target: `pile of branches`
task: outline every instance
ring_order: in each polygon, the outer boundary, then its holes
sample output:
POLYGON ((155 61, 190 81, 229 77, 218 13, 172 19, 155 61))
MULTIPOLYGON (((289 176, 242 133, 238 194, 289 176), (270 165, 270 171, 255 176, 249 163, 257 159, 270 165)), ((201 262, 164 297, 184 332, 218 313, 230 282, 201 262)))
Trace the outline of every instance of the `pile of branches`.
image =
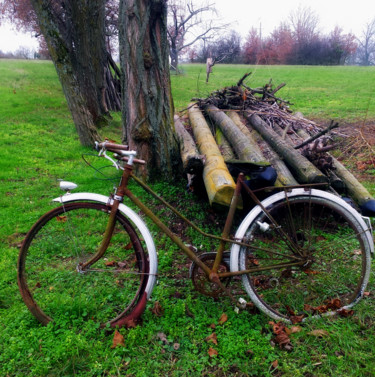
MULTIPOLYGON (((189 165, 188 161, 192 156, 197 167, 202 160, 200 174, 204 165, 213 165, 208 162, 210 158, 209 154, 213 153, 214 165, 217 165, 217 154, 221 153, 225 162, 231 161, 231 165, 241 161, 263 165, 270 165, 275 171, 276 180, 270 183, 281 186, 316 183, 325 185, 339 194, 351 196, 361 209, 369 215, 375 214, 375 202, 367 191, 344 166, 328 152, 337 146, 336 141, 340 135, 336 130, 338 123, 332 121, 327 127, 323 128, 299 113, 293 114, 290 108, 291 103, 278 96, 278 91, 286 85, 283 83, 274 88, 271 80, 264 86, 253 89, 245 84, 245 80, 251 73, 247 73, 234 85, 214 92, 206 98, 194 98, 188 110, 190 124, 187 128, 192 129, 193 135, 189 134, 189 142, 184 141, 183 130, 179 119, 175 119, 176 131, 178 127, 182 147, 181 154, 185 167, 189 165)), ((215 200, 216 188, 206 186, 207 191, 212 191, 212 200, 215 200)), ((196 176, 195 168, 185 172, 196 176)), ((223 181, 221 177, 217 182, 223 181)))

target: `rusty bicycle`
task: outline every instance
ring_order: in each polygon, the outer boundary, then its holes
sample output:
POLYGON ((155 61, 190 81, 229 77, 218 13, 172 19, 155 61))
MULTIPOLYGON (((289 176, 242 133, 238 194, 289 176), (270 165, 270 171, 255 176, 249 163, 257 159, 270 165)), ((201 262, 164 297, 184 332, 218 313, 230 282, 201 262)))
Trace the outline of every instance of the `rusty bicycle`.
POLYGON ((123 170, 121 180, 113 195, 109 196, 92 193, 71 193, 76 184, 61 181, 61 187, 67 193, 53 200, 62 204, 42 216, 32 227, 23 241, 18 260, 18 283, 23 300, 32 314, 43 324, 47 324, 59 315, 79 316, 112 326, 128 326, 137 322, 144 311, 158 277, 158 257, 152 235, 143 218, 148 218, 182 250, 192 262, 190 274, 194 286, 202 293, 212 297, 228 295, 236 307, 246 307, 247 298, 234 296, 231 292, 231 281, 242 284, 245 292, 256 307, 275 320, 294 322, 348 310, 358 302, 363 295, 370 276, 371 257, 374 251, 371 222, 340 198, 328 192, 309 187, 287 187, 259 202, 254 194, 243 182, 243 177, 239 175, 223 231, 221 236, 207 234, 160 197, 147 185, 133 174, 133 164, 144 164, 128 146, 107 142, 96 143, 100 156, 109 159, 115 168, 123 170), (198 232, 218 243, 216 252, 196 253, 177 236, 144 204, 129 190, 128 183, 130 179, 134 181, 198 232), (234 216, 243 188, 257 204, 246 216, 232 236, 231 231, 234 216), (127 199, 142 212, 141 216, 123 202, 127 199))

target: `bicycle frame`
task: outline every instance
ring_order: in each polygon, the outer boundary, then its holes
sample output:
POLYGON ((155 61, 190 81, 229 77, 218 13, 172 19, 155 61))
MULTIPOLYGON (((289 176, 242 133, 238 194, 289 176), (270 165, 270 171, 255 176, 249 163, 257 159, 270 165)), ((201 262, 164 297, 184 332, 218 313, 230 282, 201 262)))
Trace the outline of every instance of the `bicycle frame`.
MULTIPOLYGON (((134 167, 130 164, 126 164, 124 168, 122 177, 113 199, 110 218, 101 245, 93 258, 80 266, 82 270, 89 267, 103 256, 111 238, 114 226, 114 220, 118 205, 122 202, 124 197, 128 197, 145 215, 183 251, 186 256, 200 267, 206 274, 209 280, 222 286, 220 278, 236 276, 265 269, 278 268, 284 268, 294 266, 301 266, 306 262, 295 256, 296 261, 261 268, 257 267, 246 270, 218 273, 219 266, 223 258, 223 254, 227 243, 248 247, 253 246, 239 240, 229 238, 230 231, 233 223, 234 215, 240 199, 242 186, 246 189, 256 204, 260 205, 265 212, 269 217, 273 225, 277 227, 279 225, 271 217, 253 192, 244 183, 243 173, 239 175, 223 230, 221 236, 218 236, 204 232, 197 226, 152 190, 148 185, 143 182, 132 173, 134 167), (140 200, 129 190, 128 184, 130 177, 145 190, 162 203, 186 223, 205 237, 220 241, 212 268, 210 268, 176 235, 140 200)), ((294 243, 287 235, 283 234, 287 243, 288 242, 297 252, 298 248, 294 243)))

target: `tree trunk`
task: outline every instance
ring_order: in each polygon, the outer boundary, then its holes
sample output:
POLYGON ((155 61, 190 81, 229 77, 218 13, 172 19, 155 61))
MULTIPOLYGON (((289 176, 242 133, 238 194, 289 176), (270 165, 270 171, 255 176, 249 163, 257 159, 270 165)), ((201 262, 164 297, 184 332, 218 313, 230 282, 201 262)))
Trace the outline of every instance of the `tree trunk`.
POLYGON ((203 178, 208 196, 210 204, 214 203, 229 206, 235 189, 235 183, 227 168, 223 158, 203 115, 197 105, 191 106, 189 104, 189 118, 200 153, 204 154, 206 159, 203 174, 203 178))
POLYGON ((139 156, 148 162, 140 172, 143 177, 171 179, 176 172, 179 150, 176 136, 174 132, 173 117, 174 110, 170 84, 169 67, 169 48, 167 40, 167 6, 165 0, 121 0, 119 16, 120 28, 120 59, 123 76, 122 83, 123 91, 122 100, 123 128, 124 138, 131 148, 137 150, 139 156))
POLYGON ((247 118, 254 129, 259 132, 275 151, 283 157, 289 166, 294 172, 297 178, 300 183, 323 183, 328 182, 328 178, 322 173, 309 161, 284 140, 265 123, 257 114, 245 113, 245 117, 247 118))
MULTIPOLYGON (((75 51, 83 45, 76 46, 73 40, 72 35, 73 31, 69 34, 61 32, 61 28, 67 29, 60 19, 54 13, 49 0, 31 0, 32 5, 36 14, 37 14, 39 26, 44 36, 52 59, 54 64, 76 127, 81 144, 88 146, 93 146, 95 141, 99 139, 94 122, 94 117, 89 106, 86 102, 86 92, 87 88, 83 87, 79 77, 82 72, 77 69, 75 56, 80 55, 80 51, 75 51)), ((85 58, 89 60, 90 55, 85 58)), ((73 25, 70 29, 74 29, 73 25)))
POLYGON ((177 72, 178 70, 178 50, 175 43, 172 41, 170 48, 170 53, 171 63, 170 61, 171 68, 172 70, 177 72))

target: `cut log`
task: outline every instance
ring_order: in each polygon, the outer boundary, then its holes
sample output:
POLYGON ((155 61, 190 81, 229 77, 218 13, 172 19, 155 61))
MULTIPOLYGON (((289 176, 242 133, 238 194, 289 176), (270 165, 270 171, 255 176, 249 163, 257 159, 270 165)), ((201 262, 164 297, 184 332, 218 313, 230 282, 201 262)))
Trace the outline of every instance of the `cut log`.
POLYGON ((227 115, 231 120, 245 136, 246 138, 249 142, 251 146, 251 157, 252 157, 251 161, 254 162, 262 162, 267 161, 258 145, 258 143, 244 123, 242 122, 240 117, 237 112, 233 111, 228 111, 227 115))
POLYGON ((237 158, 236 157, 232 149, 230 144, 219 128, 216 131, 215 138, 221 152, 225 161, 229 160, 233 160, 237 158))
POLYGON ((205 155, 206 160, 205 161, 203 173, 203 177, 210 204, 217 203, 223 205, 229 206, 235 189, 235 183, 226 166, 223 158, 212 134, 201 111, 197 105, 194 105, 189 108, 188 112, 190 121, 200 153, 205 155))
POLYGON ((174 123, 177 137, 179 141, 181 158, 182 159, 184 172, 186 174, 194 174, 201 175, 203 171, 203 159, 198 150, 195 141, 189 133, 185 128, 180 119, 178 115, 174 115, 174 123))
POLYGON ((230 143, 233 147, 239 159, 245 161, 255 162, 263 165, 268 166, 269 164, 264 158, 253 140, 249 140, 230 118, 222 111, 213 105, 206 105, 204 109, 205 111, 215 124, 217 124, 230 143))
POLYGON ((293 171, 297 179, 301 183, 324 183, 328 182, 328 178, 322 173, 309 161, 299 153, 289 144, 284 140, 265 123, 258 115, 245 112, 245 116, 255 130, 259 132, 262 136, 278 154, 282 156, 288 165, 293 171))
POLYGON ((284 162, 270 146, 266 143, 258 132, 253 129, 252 133, 242 121, 238 114, 234 111, 227 112, 227 114, 231 119, 240 129, 244 133, 247 138, 252 140, 254 144, 254 152, 255 150, 261 155, 262 160, 267 160, 276 171, 277 173, 277 178, 275 184, 278 187, 294 185, 298 185, 298 183, 295 179, 290 171, 284 162), (260 149, 259 145, 261 145, 264 151, 264 154, 260 149))
MULTIPOLYGON (((364 215, 371 216, 375 216, 375 199, 371 195, 367 189, 355 178, 353 174, 348 171, 337 159, 332 156, 333 166, 335 170, 335 174, 343 181, 346 187, 347 193, 360 207, 364 215)), ((300 137, 305 140, 309 138, 310 136, 306 131, 302 130, 298 130, 297 132, 300 137)))

